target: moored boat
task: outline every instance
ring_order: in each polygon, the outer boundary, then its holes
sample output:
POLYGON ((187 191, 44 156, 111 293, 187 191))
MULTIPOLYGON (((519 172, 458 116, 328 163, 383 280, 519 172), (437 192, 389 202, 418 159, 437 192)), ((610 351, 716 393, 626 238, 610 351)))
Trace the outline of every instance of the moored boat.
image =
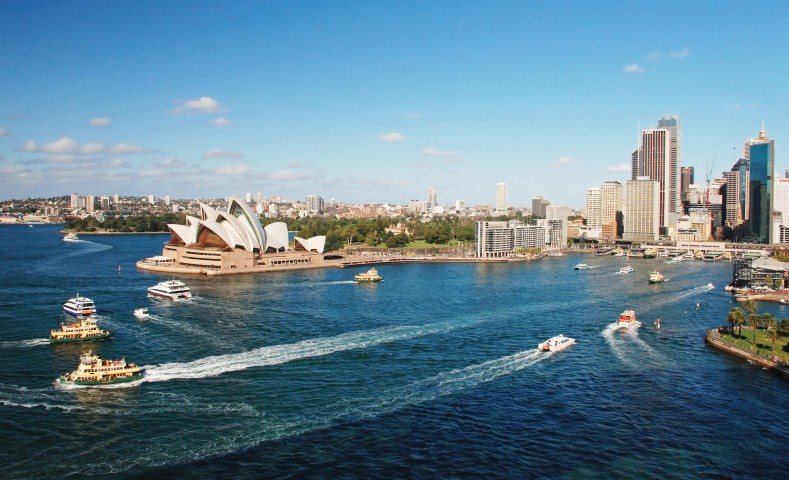
POLYGON ((61 323, 60 329, 52 329, 50 335, 50 344, 89 341, 97 341, 111 338, 112 334, 110 330, 99 328, 95 319, 91 317, 79 317, 79 321, 74 323, 61 323))
POLYGON ((538 349, 542 351, 548 351, 553 352, 562 350, 568 348, 577 342, 574 338, 566 337, 562 334, 559 335, 551 338, 539 344, 538 345, 538 349))
POLYGON ((143 369, 135 364, 126 362, 125 358, 117 360, 106 360, 100 358, 89 350, 80 356, 80 363, 75 371, 60 376, 57 381, 60 385, 97 386, 129 382, 141 379, 143 376, 143 369))
POLYGON ((89 298, 80 296, 78 292, 75 297, 70 299, 62 305, 65 313, 74 316, 89 316, 96 313, 95 303, 89 298))
POLYGON ((172 300, 188 299, 192 297, 189 287, 179 280, 174 279, 163 282, 161 282, 154 286, 148 288, 149 295, 172 300))
POLYGON ((70 232, 63 237, 63 241, 70 242, 76 242, 80 240, 76 233, 70 232))
POLYGON ((659 272, 655 270, 650 273, 649 278, 649 283, 653 284, 660 283, 664 281, 665 281, 665 277, 659 272))
POLYGON ((148 309, 144 307, 136 309, 135 309, 133 314, 135 318, 141 319, 150 318, 150 315, 148 309))
POLYGON ((354 276, 354 278, 357 283, 378 282, 382 280, 382 277, 380 276, 375 268, 371 268, 366 272, 360 273, 354 276))
POLYGON ((635 312, 632 310, 626 310, 621 313, 618 319, 617 324, 620 326, 629 326, 637 324, 637 320, 635 312))

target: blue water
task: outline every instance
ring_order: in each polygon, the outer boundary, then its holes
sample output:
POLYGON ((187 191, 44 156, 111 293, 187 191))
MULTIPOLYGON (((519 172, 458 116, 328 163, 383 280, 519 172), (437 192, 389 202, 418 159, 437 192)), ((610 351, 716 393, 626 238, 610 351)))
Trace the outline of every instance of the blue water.
MULTIPOLYGON (((636 271, 626 276, 614 274, 627 260, 571 255, 524 264, 456 265, 386 265, 378 267, 385 281, 377 285, 356 285, 349 281, 360 269, 332 269, 218 278, 184 277, 197 298, 174 304, 146 298, 146 289, 164 277, 136 271, 134 261, 160 252, 164 236, 84 236, 85 242, 63 243, 56 227, 0 227, 0 478, 305 478, 484 478, 782 478, 789 453, 789 396, 786 379, 705 346, 704 330, 723 323, 732 298, 721 289, 731 277, 731 264, 690 262, 667 266, 663 260, 630 260, 636 271), (78 292, 96 300, 100 324, 115 331, 114 340, 92 344, 102 357, 121 357, 148 366, 146 380, 128 388, 61 390, 52 381, 76 366, 81 345, 46 345, 47 332, 62 320, 60 304, 78 292), (553 355, 535 352, 536 343, 560 333, 578 338, 578 345, 553 355), (625 308, 635 308, 644 325, 632 331, 613 331, 608 327, 625 308), (662 285, 648 285, 646 276, 656 267, 669 279, 662 285), (147 305, 154 317, 144 321, 133 318, 132 310, 147 305), (587 271, 571 270, 580 260, 597 267, 587 271), (651 324, 659 316, 662 330, 651 324)), ((789 313, 776 305, 761 305, 781 319, 789 313)))

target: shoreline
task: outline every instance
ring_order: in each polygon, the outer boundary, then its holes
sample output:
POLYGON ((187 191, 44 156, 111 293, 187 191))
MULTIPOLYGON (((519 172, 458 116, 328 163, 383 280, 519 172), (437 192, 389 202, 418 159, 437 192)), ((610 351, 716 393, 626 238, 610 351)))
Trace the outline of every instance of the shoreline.
POLYGON ((101 231, 89 232, 65 230, 61 230, 59 233, 65 234, 70 233, 74 233, 78 235, 155 235, 153 234, 164 235, 169 234, 169 232, 121 232, 101 231))
POLYGON ((756 365, 764 367, 774 371, 789 379, 789 368, 752 352, 748 351, 724 341, 720 335, 719 330, 724 327, 709 329, 705 336, 705 341, 710 345, 715 348, 730 354, 749 361, 756 365))

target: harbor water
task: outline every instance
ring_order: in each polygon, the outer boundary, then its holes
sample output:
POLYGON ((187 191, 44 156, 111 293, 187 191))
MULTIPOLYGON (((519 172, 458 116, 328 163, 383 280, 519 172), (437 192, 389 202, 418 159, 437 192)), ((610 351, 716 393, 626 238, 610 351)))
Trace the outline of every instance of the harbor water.
MULTIPOLYGON (((2 226, 0 234, 0 478, 458 478, 784 478, 789 449, 789 383, 774 374, 704 345, 704 331, 724 323, 733 298, 722 290, 731 277, 731 264, 568 255, 529 263, 380 265, 380 284, 354 284, 353 276, 367 268, 311 270, 211 278, 182 276, 194 295, 191 301, 173 302, 148 299, 146 288, 168 278, 134 269, 136 260, 160 253, 166 235, 83 236, 81 242, 63 242, 56 226, 2 226), (75 368, 82 348, 93 348, 102 358, 121 358, 147 366, 144 380, 111 388, 60 388, 53 383, 57 376, 75 368), (99 326, 113 330, 113 340, 88 344, 48 345, 48 332, 64 320, 61 304, 78 292, 95 300, 99 326), (536 344, 560 333, 577 339, 577 345, 559 353, 538 353, 536 344), (636 310, 641 326, 619 330, 612 325, 625 309, 636 310), (657 268, 667 282, 650 286, 647 276, 657 268), (131 313, 148 306, 152 318, 138 321, 131 313), (616 273, 627 263, 636 270, 624 276, 616 273), (572 270, 578 262, 589 263, 590 270, 572 270)), ((761 304, 760 311, 788 317, 789 307, 761 304)))

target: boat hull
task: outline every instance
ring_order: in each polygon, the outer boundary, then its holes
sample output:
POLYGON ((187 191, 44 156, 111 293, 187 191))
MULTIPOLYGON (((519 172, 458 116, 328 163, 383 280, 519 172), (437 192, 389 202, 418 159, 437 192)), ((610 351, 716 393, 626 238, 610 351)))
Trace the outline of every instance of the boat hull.
POLYGON ((90 336, 86 337, 72 338, 54 338, 50 337, 50 344, 76 343, 82 342, 99 341, 104 340, 111 339, 113 333, 109 332, 104 334, 90 336))
POLYGON ((96 309, 83 309, 77 310, 67 306, 63 306, 64 312, 70 315, 75 317, 82 316, 88 316, 92 315, 96 313, 96 309))
POLYGON ((191 294, 189 293, 172 294, 163 292, 149 288, 148 291, 149 295, 151 295, 160 298, 171 300, 185 300, 191 298, 191 294))
POLYGON ((64 385, 89 386, 100 386, 118 384, 127 383, 139 380, 143 378, 144 374, 140 373, 129 377, 120 377, 109 380, 81 381, 72 381, 66 380, 64 376, 59 377, 58 380, 59 384, 64 385))

